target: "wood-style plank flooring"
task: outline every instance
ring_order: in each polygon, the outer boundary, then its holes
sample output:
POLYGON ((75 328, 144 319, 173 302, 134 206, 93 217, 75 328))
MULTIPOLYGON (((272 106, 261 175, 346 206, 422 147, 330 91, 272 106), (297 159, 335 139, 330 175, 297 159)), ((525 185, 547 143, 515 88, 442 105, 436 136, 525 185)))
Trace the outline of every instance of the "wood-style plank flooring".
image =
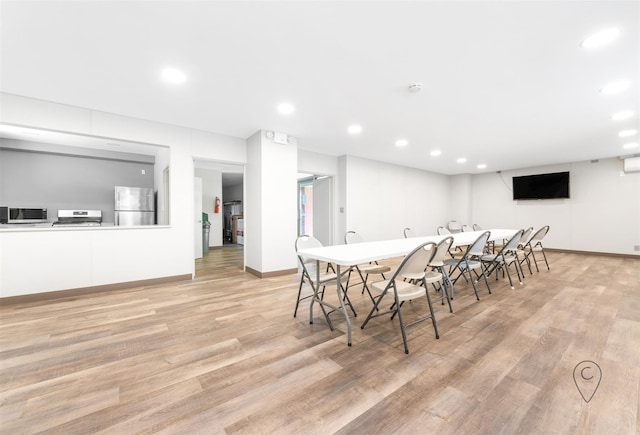
MULTIPOLYGON (((349 291, 359 316, 353 320, 353 347, 346 347, 345 320, 333 313, 335 331, 330 331, 317 308, 314 325, 309 324, 308 300, 303 302, 297 318, 292 317, 299 275, 261 279, 241 271, 242 249, 234 246, 211 250, 198 264, 196 280, 57 300, 0 307, 0 432, 4 434, 55 433, 282 434, 425 434, 639 434, 640 378, 640 260, 549 252, 551 271, 542 268, 512 290, 505 279, 491 279, 492 296, 480 282, 480 302, 476 301, 469 284, 458 282, 453 315, 439 303, 435 304, 440 340, 435 339, 430 321, 408 328, 409 354, 405 355, 396 319, 374 318, 363 331, 359 327, 371 305, 357 287, 349 291), (582 360, 592 360, 602 368, 602 381, 588 404, 575 387, 573 369, 582 360)), ((427 308, 423 301, 406 304, 406 318, 427 308)), ((335 291, 328 291, 326 298, 336 300, 335 291)))

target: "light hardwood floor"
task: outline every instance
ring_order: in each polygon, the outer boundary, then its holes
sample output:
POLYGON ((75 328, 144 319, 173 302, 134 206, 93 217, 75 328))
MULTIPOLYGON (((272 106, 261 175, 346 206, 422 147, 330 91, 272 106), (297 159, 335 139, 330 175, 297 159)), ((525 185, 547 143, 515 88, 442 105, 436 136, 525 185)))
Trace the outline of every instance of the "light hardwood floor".
MULTIPOLYGON (((435 305, 441 339, 436 340, 429 321, 408 328, 410 354, 405 355, 397 322, 386 317, 373 319, 363 331, 359 327, 371 305, 356 287, 349 292, 359 315, 354 320, 353 347, 347 347, 343 319, 333 314, 335 330, 330 331, 317 309, 315 324, 309 325, 308 302, 303 302, 297 318, 292 317, 299 276, 259 279, 240 270, 242 250, 234 246, 211 250, 205 259, 197 262, 196 280, 79 297, 1 307, 0 332, 0 433, 7 434, 47 432, 69 434, 106 433, 299 434, 303 433, 380 434, 401 433, 474 434, 517 433, 639 434, 640 342, 640 260, 549 252, 551 270, 527 275, 523 286, 510 289, 505 279, 491 280, 493 295, 480 283, 481 301, 476 301, 469 284, 457 284, 453 315, 439 303, 435 305), (602 368, 602 382, 589 404, 580 397, 573 379, 573 369, 582 360, 592 360, 602 368)), ((407 316, 426 308, 418 301, 407 306, 407 316)), ((330 290, 326 298, 337 298, 330 290)))

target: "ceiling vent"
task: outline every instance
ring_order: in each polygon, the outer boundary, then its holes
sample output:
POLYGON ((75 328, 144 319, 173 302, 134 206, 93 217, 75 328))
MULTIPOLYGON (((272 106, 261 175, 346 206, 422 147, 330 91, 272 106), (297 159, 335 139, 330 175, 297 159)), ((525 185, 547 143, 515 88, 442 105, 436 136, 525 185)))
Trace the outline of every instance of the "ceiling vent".
POLYGON ((626 173, 640 172, 640 157, 631 157, 629 158, 625 158, 624 161, 623 171, 626 173))

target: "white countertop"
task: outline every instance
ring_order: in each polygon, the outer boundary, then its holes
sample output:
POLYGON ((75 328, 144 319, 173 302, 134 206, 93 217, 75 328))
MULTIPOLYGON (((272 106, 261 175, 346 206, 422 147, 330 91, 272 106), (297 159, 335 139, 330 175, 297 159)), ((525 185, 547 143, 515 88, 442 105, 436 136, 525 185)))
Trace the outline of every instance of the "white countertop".
POLYGON ((151 225, 129 226, 115 226, 114 223, 103 223, 99 226, 84 226, 62 225, 53 226, 53 223, 42 223, 40 224, 0 224, 0 232, 24 232, 47 231, 76 231, 99 230, 114 230, 139 229, 170 228, 170 225, 151 225))

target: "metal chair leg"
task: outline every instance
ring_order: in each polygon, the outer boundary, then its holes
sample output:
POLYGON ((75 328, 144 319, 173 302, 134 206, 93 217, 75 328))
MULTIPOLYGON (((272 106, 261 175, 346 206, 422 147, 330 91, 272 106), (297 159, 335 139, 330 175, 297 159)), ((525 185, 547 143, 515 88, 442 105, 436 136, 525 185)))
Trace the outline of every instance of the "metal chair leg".
POLYGON ((400 328, 401 330, 405 352, 407 354, 409 353, 406 334, 405 328, 401 312, 400 306, 396 298, 397 309, 394 315, 397 313, 398 315, 400 328))
POLYGON ((533 249, 531 249, 530 254, 533 258, 533 262, 536 268, 537 272, 539 272, 539 269, 537 265, 537 259, 535 257, 535 253, 534 255, 533 249))
POLYGON ((301 293, 302 287, 303 286, 304 278, 301 278, 301 279, 298 292, 297 299, 294 311, 293 317, 296 317, 297 313, 297 310, 299 306, 301 293))
POLYGON ((544 260, 548 270, 550 270, 550 269, 544 249, 541 248, 541 251, 543 255, 544 260))

